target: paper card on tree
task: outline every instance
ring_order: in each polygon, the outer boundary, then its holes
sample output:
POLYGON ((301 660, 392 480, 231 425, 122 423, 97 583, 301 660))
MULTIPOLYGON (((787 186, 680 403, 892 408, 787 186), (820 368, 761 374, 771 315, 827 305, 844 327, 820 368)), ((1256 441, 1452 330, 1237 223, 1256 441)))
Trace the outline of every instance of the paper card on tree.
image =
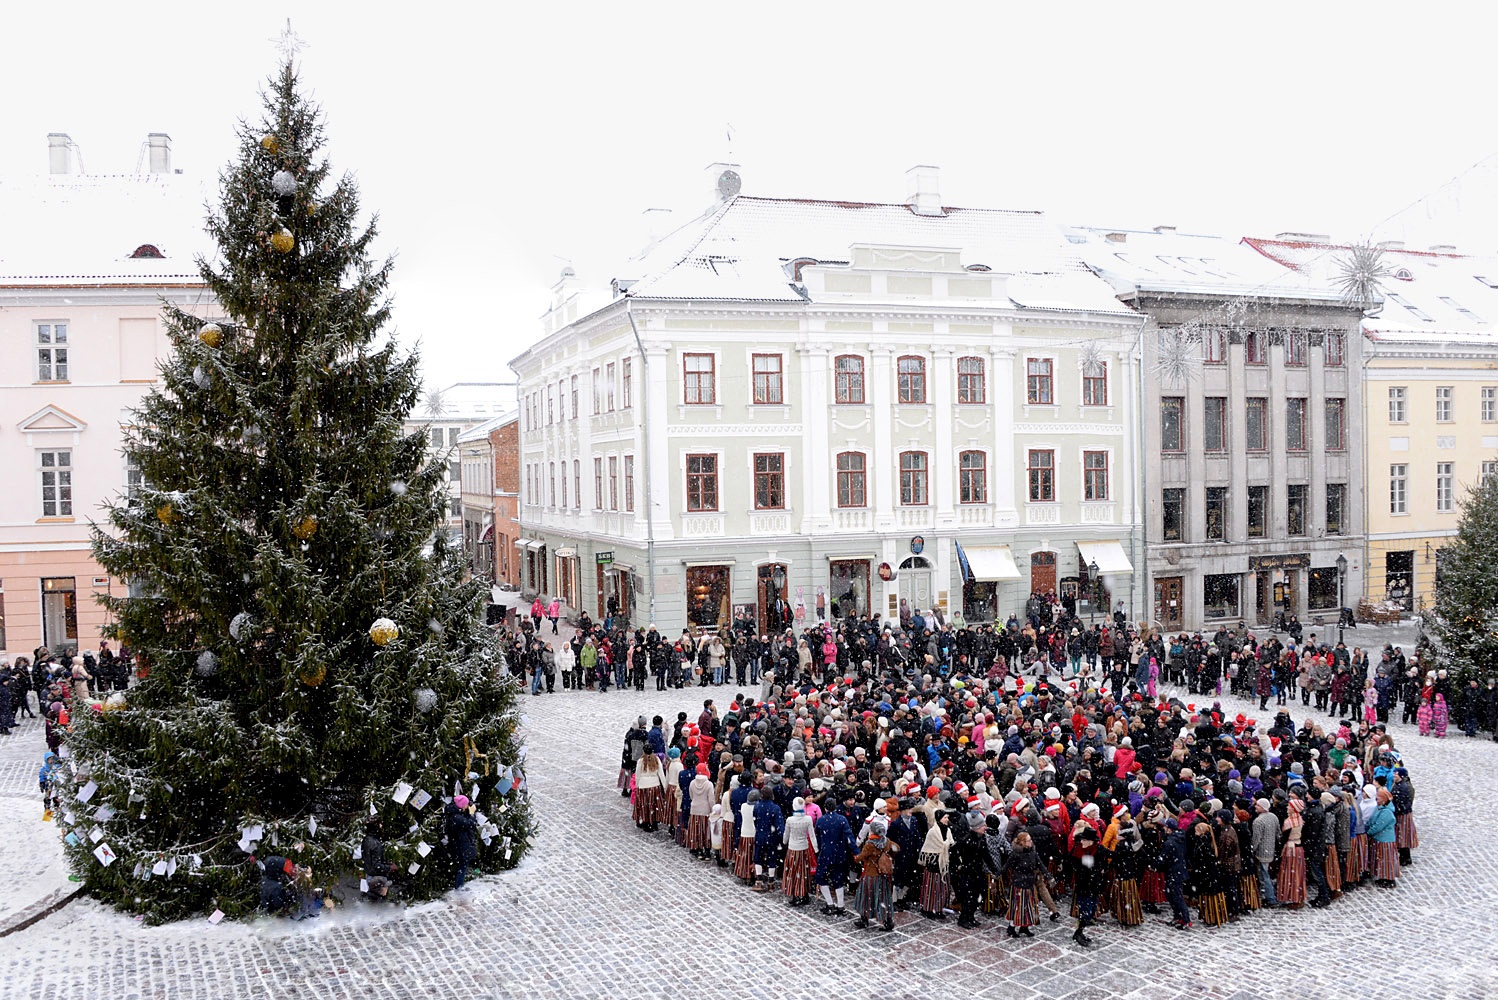
POLYGON ((372 801, 369 808, 370 814, 372 817, 377 815, 377 810, 375 805, 372 801))
POLYGON ((70 748, 65 744, 61 744, 57 752, 58 759, 68 759, 70 756, 70 748))
POLYGON ((174 857, 168 860, 166 870, 166 876, 170 878, 174 875, 177 868, 177 861, 174 857))
POLYGON ((396 787, 392 795, 392 799, 398 804, 405 804, 410 797, 413 791, 413 787, 409 784, 405 782, 400 782, 396 787))
POLYGON ((315 816, 309 818, 308 825, 309 835, 315 835, 317 830, 317 822, 315 816))
POLYGON ((96 844, 103 839, 104 833, 101 827, 96 826, 90 830, 88 835, 91 842, 96 844))
POLYGON ((418 873, 421 867, 419 863, 413 861, 408 867, 408 874, 414 875, 418 873))
POLYGON ((352 858, 359 861, 362 857, 362 846, 357 846, 353 849, 352 858))
POLYGON ((223 920, 225 916, 224 912, 216 908, 211 915, 207 918, 210 924, 218 924, 223 920))
POLYGON ((97 791, 97 783, 90 779, 78 792, 77 796, 78 802, 87 803, 97 791))
POLYGON ((77 846, 80 842, 80 840, 74 832, 69 832, 64 839, 71 846, 77 846))
POLYGON ((141 878, 144 872, 144 867, 142 862, 138 862, 133 871, 133 877, 137 879, 141 878))
POLYGON ((75 819, 75 814, 70 811, 64 812, 63 819, 64 823, 70 825, 74 823, 75 819))
POLYGON ((263 838, 264 832, 263 824, 255 824, 246 828, 242 832, 249 841, 257 841, 263 838))
POLYGON ((164 876, 167 872, 167 862, 164 860, 159 860, 151 867, 152 874, 158 876, 164 876))
POLYGON ((408 832, 414 834, 418 832, 420 828, 418 824, 413 823, 410 827, 408 832))
POLYGON ((472 785, 469 796, 471 802, 477 802, 479 797, 479 785, 475 781, 472 785))
POLYGON ((106 803, 97 808, 93 814, 96 819, 101 822, 106 822, 113 818, 116 813, 114 809, 106 803))
POLYGON ((432 796, 424 790, 420 790, 415 793, 410 802, 411 806, 416 809, 422 809, 432 800, 432 796))
POLYGON ((506 860, 511 860, 512 856, 512 850, 508 847, 505 852, 505 856, 506 860))
POLYGON ((416 850, 420 857, 424 858, 430 853, 432 848, 424 840, 418 843, 416 850))
POLYGON ((362 893, 367 893, 369 890, 369 885, 367 879, 360 879, 359 890, 362 893))
POLYGON ((93 852, 96 857, 104 867, 107 867, 115 861, 116 855, 107 843, 101 843, 93 852))

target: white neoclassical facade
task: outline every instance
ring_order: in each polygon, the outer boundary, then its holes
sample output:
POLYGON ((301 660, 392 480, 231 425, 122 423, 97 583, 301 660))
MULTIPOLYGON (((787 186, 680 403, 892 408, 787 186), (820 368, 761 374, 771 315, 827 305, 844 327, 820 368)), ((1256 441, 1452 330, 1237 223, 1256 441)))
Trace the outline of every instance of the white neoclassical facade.
POLYGON ((790 620, 857 613, 896 614, 901 602, 979 621, 1020 611, 1032 591, 1090 596, 1090 567, 1096 564, 1098 601, 1132 610, 1142 599, 1137 457, 1140 322, 1040 213, 942 207, 933 168, 914 168, 906 203, 869 204, 740 196, 731 176, 708 212, 652 246, 601 302, 590 306, 565 272, 541 339, 511 363, 520 380, 522 532, 527 591, 558 595, 597 616, 614 604, 634 622, 707 628, 747 612, 766 630, 790 620))

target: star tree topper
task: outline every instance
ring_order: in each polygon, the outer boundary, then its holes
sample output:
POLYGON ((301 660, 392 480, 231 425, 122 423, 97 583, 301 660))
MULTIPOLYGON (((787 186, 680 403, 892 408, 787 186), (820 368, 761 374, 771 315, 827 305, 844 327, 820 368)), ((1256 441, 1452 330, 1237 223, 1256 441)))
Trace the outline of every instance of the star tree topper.
POLYGON ((288 18, 284 29, 278 37, 269 40, 280 54, 284 63, 292 61, 302 49, 310 46, 292 31, 290 18, 288 18))

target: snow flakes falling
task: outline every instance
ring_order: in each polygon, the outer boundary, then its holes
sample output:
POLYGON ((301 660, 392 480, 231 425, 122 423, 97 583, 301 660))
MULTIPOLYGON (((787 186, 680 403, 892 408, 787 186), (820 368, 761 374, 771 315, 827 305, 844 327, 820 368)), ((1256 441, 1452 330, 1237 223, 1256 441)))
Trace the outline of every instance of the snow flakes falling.
MULTIPOLYGON (((218 657, 210 650, 205 650, 197 657, 195 672, 202 677, 212 676, 218 670, 218 657)), ((234 627, 231 623, 231 635, 234 631, 234 627)))
POLYGON ((438 697, 435 691, 429 688, 416 689, 413 695, 416 707, 421 713, 428 713, 436 707, 438 697))

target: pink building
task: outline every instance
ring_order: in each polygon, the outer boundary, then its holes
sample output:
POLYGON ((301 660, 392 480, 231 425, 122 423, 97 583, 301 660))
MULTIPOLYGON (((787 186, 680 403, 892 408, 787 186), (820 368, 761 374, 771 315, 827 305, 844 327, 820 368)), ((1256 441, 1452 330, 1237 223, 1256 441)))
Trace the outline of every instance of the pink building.
POLYGON ((209 247, 202 227, 204 190, 171 169, 170 138, 156 133, 147 138, 136 174, 84 175, 68 135, 48 136, 49 173, 0 185, 0 218, 7 220, 0 241, 0 468, 6 469, 9 488, 0 492, 0 652, 29 655, 37 645, 96 647, 107 617, 96 596, 128 594, 129 581, 112 578, 91 558, 90 526, 104 520, 103 503, 131 488, 133 474, 121 451, 123 430, 134 407, 157 380, 157 364, 170 350, 161 315, 163 297, 205 318, 218 314, 195 270, 194 255, 209 247))

